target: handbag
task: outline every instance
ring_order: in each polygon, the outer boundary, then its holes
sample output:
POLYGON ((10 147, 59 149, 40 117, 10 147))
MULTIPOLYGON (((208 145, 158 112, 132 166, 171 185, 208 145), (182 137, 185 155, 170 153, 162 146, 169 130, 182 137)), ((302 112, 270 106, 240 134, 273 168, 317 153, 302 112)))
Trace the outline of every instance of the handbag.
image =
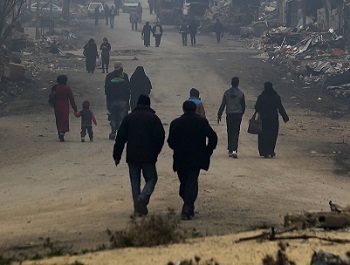
POLYGON ((48 102, 50 106, 55 107, 56 99, 56 85, 54 85, 51 89, 51 93, 50 93, 48 102))
POLYGON ((253 134, 260 134, 262 131, 262 121, 260 116, 258 112, 255 111, 251 119, 249 120, 248 133, 253 134))

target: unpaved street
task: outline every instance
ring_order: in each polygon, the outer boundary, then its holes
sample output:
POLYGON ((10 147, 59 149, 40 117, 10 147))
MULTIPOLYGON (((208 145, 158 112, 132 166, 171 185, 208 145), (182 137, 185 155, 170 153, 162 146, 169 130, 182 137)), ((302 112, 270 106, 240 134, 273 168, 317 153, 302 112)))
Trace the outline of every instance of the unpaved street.
MULTIPOLYGON (((142 45, 140 32, 132 32, 127 14, 121 14, 116 20, 116 27, 114 31, 105 26, 102 20, 95 30, 92 20, 85 20, 93 28, 82 42, 92 37, 100 44, 103 37, 107 37, 112 45, 112 50, 120 50, 125 56, 113 56, 111 61, 122 60, 125 70, 130 76, 138 65, 142 65, 152 82, 151 104, 164 124, 166 132, 171 121, 180 115, 182 102, 188 98, 190 88, 195 87, 200 91, 209 122, 217 133, 219 138, 218 146, 213 155, 210 170, 200 174, 199 196, 196 205, 197 214, 193 221, 181 222, 180 226, 190 230, 195 228, 203 235, 221 235, 265 225, 281 225, 285 214, 313 210, 328 210, 328 200, 345 204, 350 202, 349 167, 343 166, 350 160, 342 155, 349 149, 350 129, 349 113, 345 103, 329 103, 330 99, 320 91, 303 89, 298 83, 283 77, 284 72, 257 57, 257 52, 245 49, 242 42, 224 39, 218 46, 213 35, 197 35, 198 47, 182 47, 180 35, 172 26, 165 26, 161 47, 155 49, 153 37, 149 49, 142 45), (257 150, 257 137, 246 133, 249 118, 252 114, 255 101, 265 81, 271 81, 281 96, 290 119, 290 123, 284 124, 281 119, 280 134, 274 159, 259 158, 257 150), (241 80, 240 86, 245 93, 248 108, 242 124, 239 149, 239 159, 235 160, 227 156, 226 122, 216 125, 216 116, 223 92, 230 87, 231 76, 239 76, 241 80), (331 113, 340 113, 335 120, 331 113)), ((79 108, 85 99, 89 99, 99 125, 94 127, 94 142, 80 143, 80 120, 71 115, 71 130, 66 136, 66 142, 60 143, 57 138, 53 111, 47 104, 47 91, 38 88, 37 98, 30 101, 19 98, 10 104, 15 114, 10 113, 0 117, 0 184, 0 249, 5 252, 16 246, 41 245, 39 237, 48 238, 68 245, 72 244, 74 249, 94 248, 102 244, 109 244, 105 229, 118 230, 125 228, 132 212, 132 202, 128 171, 124 154, 122 163, 116 169, 112 156, 113 141, 108 140, 109 127, 107 119, 103 84, 105 75, 98 70, 93 75, 86 73, 82 62, 78 72, 68 69, 58 74, 67 74, 79 108), (40 98, 41 104, 31 107, 30 102, 39 103, 40 98)), ((165 143, 157 164, 159 180, 149 206, 150 214, 165 215, 169 207, 179 212, 181 208, 181 201, 178 195, 179 182, 172 168, 172 152, 165 143)), ((153 23, 155 18, 148 15, 145 9, 143 20, 149 19, 153 23)), ((51 87, 51 83, 47 80, 46 88, 51 87)))

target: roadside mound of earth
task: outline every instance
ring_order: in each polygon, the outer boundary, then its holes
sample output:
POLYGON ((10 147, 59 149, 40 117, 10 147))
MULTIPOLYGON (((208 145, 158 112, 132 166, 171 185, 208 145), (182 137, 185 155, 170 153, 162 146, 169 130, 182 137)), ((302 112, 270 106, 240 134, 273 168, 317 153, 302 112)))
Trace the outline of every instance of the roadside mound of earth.
POLYGON ((62 265, 79 264, 97 264, 101 265, 124 264, 151 265, 184 264, 216 264, 221 265, 238 264, 242 265, 247 264, 263 264, 263 260, 268 255, 275 259, 278 251, 282 251, 291 263, 282 263, 289 264, 303 265, 310 264, 313 254, 321 250, 341 256, 345 256, 347 251, 349 251, 350 233, 347 231, 324 231, 320 232, 312 231, 298 231, 275 236, 284 238, 285 239, 270 241, 266 240, 258 242, 256 239, 237 242, 239 239, 261 235, 263 231, 255 231, 223 236, 200 238, 188 240, 186 243, 148 248, 133 248, 115 249, 75 256, 56 257, 38 261, 27 261, 20 264, 33 265, 49 265, 58 264, 62 265), (304 239, 307 237, 312 237, 314 238, 304 239), (192 260, 192 263, 186 262, 192 260), (338 243, 341 241, 345 243, 338 243))

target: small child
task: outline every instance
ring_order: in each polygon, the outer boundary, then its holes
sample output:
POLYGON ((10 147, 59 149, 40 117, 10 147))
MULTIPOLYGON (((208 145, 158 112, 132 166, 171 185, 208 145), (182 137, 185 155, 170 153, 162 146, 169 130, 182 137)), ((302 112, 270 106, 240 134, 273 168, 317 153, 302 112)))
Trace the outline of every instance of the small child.
POLYGON ((200 115, 201 117, 206 118, 204 107, 200 97, 199 96, 199 91, 197 89, 193 88, 190 91, 190 98, 186 100, 189 101, 191 101, 195 103, 196 105, 196 114, 200 115))
POLYGON ((87 131, 91 142, 93 141, 93 137, 92 122, 96 125, 97 125, 97 122, 94 113, 89 109, 90 105, 89 101, 87 100, 85 100, 82 105, 83 109, 79 112, 75 113, 76 118, 81 117, 81 142, 85 142, 85 138, 86 132, 87 131))

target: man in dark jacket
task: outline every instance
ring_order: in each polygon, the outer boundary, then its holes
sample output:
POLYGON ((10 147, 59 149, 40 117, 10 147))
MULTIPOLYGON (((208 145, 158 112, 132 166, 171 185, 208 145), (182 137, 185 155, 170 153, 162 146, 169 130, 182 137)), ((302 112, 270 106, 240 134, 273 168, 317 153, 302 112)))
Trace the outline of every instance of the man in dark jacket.
POLYGON ((198 27, 195 20, 193 19, 191 23, 189 25, 189 30, 191 41, 191 46, 196 46, 196 36, 198 27))
POLYGON ((127 142, 127 150, 126 161, 129 167, 130 178, 132 189, 132 193, 134 205, 134 213, 136 216, 147 215, 148 213, 147 205, 154 190, 158 178, 155 163, 164 143, 165 133, 162 123, 156 114, 154 110, 150 108, 150 100, 148 96, 142 95, 139 98, 137 106, 132 112, 125 117, 118 131, 115 143, 113 156, 116 166, 119 164, 125 143, 127 142), (141 192, 140 187, 141 169, 146 183, 141 192))
POLYGON ((225 91, 220 108, 219 107, 217 123, 221 122, 222 114, 226 106, 226 120, 228 139, 228 153, 229 157, 238 158, 237 152, 238 150, 238 142, 241 124, 243 115, 245 111, 246 106, 244 93, 238 88, 239 82, 239 77, 233 77, 231 81, 232 87, 225 91))
POLYGON ((219 44, 221 40, 222 34, 223 36, 223 31, 224 31, 222 23, 220 22, 218 18, 217 17, 216 24, 215 22, 213 30, 216 34, 217 43, 219 44))
POLYGON ((174 150, 173 159, 174 159, 173 168, 177 173, 180 183, 179 194, 183 200, 184 203, 182 208, 181 217, 184 220, 191 220, 194 215, 194 206, 198 193, 198 180, 200 169, 209 170, 210 157, 217 144, 217 136, 216 134, 209 124, 207 120, 195 113, 196 109, 195 103, 191 101, 185 101, 183 104, 183 108, 184 114, 170 123, 168 143, 170 148, 174 150))
MULTIPOLYGON (((124 72, 122 63, 120 62, 115 62, 114 65, 114 71, 106 75, 105 82, 105 95, 107 96, 107 91, 108 86, 113 78, 117 77, 120 70, 122 71, 124 80, 129 83, 129 79, 128 75, 124 72)), ((108 114, 107 112, 108 118, 109 121, 110 119, 111 111, 110 102, 108 101, 108 97, 107 97, 106 98, 106 102, 107 108, 108 114)))
POLYGON ((115 71, 116 76, 107 84, 106 89, 107 102, 109 102, 109 106, 111 115, 111 119, 110 123, 111 127, 111 132, 109 136, 109 140, 115 140, 116 132, 119 128, 122 121, 127 114, 130 108, 129 102, 130 98, 130 91, 129 82, 125 81, 122 68, 115 71))

